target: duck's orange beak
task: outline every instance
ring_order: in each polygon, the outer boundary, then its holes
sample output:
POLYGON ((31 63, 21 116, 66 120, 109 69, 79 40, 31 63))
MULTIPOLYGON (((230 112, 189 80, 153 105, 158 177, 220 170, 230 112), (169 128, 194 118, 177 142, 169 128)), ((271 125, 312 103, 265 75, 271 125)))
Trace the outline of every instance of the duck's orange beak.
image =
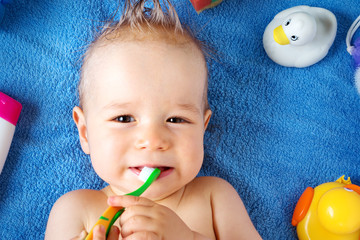
POLYGON ((314 189, 310 187, 308 187, 303 193, 299 199, 297 203, 293 214, 292 221, 292 225, 295 226, 304 218, 308 211, 312 202, 312 201, 314 194, 314 189))
POLYGON ((290 44, 290 42, 285 33, 281 24, 280 26, 276 27, 273 32, 273 37, 276 42, 281 45, 285 45, 290 44))
POLYGON ((344 187, 352 190, 358 193, 359 195, 360 193, 360 186, 353 184, 347 184, 349 185, 345 185, 344 187))

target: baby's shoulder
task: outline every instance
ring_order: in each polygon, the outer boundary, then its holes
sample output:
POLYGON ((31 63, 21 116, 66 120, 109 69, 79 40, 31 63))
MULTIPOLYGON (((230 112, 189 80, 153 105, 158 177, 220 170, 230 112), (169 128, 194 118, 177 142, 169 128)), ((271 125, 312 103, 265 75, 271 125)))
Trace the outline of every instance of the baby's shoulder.
POLYGON ((46 239, 54 239, 55 235, 64 236, 64 234, 69 234, 66 239, 69 239, 78 234, 84 229, 88 229, 88 225, 90 224, 89 220, 95 219, 99 216, 99 212, 103 211, 101 209, 94 213, 94 206, 100 205, 106 208, 106 201, 107 197, 102 191, 90 190, 82 189, 84 190, 77 190, 69 192, 63 195, 57 200, 53 206, 49 216, 47 228, 46 233, 46 239), (69 225, 70 221, 72 223, 69 225))
POLYGON ((227 187, 232 185, 225 180, 221 178, 212 176, 203 176, 201 177, 196 177, 192 182, 195 186, 202 187, 210 188, 227 187))
POLYGON ((63 195, 57 200, 55 204, 58 205, 69 205, 77 207, 80 206, 85 206, 87 203, 96 202, 100 199, 104 199, 107 197, 106 196, 102 191, 86 189, 78 189, 80 190, 75 190, 67 193, 63 195))
POLYGON ((95 206, 102 202, 106 202, 107 196, 101 191, 86 189, 81 189, 79 190, 75 190, 67 193, 63 195, 57 200, 53 206, 52 210, 52 214, 62 213, 60 215, 66 215, 68 214, 73 216, 75 214, 79 216, 86 212, 90 211, 95 206))
POLYGON ((223 179, 218 177, 206 176, 202 177, 199 177, 195 178, 192 182, 188 184, 187 189, 192 192, 195 192, 208 193, 212 195, 216 194, 220 194, 224 192, 233 191, 235 191, 233 187, 230 183, 223 179))

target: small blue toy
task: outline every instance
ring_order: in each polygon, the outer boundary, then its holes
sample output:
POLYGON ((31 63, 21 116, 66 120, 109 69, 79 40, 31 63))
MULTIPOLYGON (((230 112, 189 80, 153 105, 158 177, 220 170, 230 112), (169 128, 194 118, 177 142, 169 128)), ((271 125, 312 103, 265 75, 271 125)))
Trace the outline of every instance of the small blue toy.
POLYGON ((346 39, 347 50, 353 58, 353 62, 355 69, 355 85, 360 95, 360 37, 355 40, 354 42, 354 46, 351 46, 351 41, 356 31, 360 26, 360 15, 353 23, 349 29, 347 34, 346 39))
POLYGON ((4 6, 11 3, 13 1, 11 0, 0 0, 0 23, 1 23, 5 14, 5 8, 4 6))

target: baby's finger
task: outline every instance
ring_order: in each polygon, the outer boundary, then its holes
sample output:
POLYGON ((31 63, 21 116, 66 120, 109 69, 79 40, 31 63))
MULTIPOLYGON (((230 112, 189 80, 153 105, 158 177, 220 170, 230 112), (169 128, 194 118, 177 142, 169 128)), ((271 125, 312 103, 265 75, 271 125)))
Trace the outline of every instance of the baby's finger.
POLYGON ((108 203, 110 206, 119 207, 123 207, 125 208, 131 206, 137 205, 141 205, 150 207, 154 205, 155 203, 152 201, 146 198, 139 197, 126 195, 124 196, 112 196, 108 198, 108 203))
POLYGON ((137 232, 130 235, 125 238, 122 239, 124 240, 160 240, 161 238, 159 236, 152 232, 137 232))
POLYGON ((156 211, 155 212, 156 208, 155 206, 150 207, 150 206, 137 205, 133 205, 126 208, 120 218, 120 223, 121 225, 129 219, 135 216, 141 216, 151 218, 156 218, 158 215, 156 211))
POLYGON ((93 240, 106 240, 106 234, 105 230, 106 231, 104 226, 102 225, 97 225, 93 230, 93 240))
POLYGON ((125 221, 121 223, 121 234, 123 238, 125 238, 137 232, 156 232, 152 219, 144 216, 135 215, 137 216, 133 216, 125 221))
POLYGON ((107 240, 118 240, 120 232, 119 228, 115 226, 112 226, 109 233, 107 240))

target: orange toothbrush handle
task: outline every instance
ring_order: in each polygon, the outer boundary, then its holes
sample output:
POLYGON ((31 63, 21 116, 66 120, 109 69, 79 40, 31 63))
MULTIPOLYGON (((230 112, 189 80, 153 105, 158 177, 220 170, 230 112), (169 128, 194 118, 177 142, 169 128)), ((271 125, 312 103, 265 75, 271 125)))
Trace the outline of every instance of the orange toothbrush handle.
POLYGON ((85 239, 86 240, 92 240, 93 238, 93 231, 96 225, 103 225, 107 231, 108 229, 110 224, 115 215, 121 210, 124 208, 122 207, 113 207, 109 206, 99 219, 91 230, 90 232, 85 239))

